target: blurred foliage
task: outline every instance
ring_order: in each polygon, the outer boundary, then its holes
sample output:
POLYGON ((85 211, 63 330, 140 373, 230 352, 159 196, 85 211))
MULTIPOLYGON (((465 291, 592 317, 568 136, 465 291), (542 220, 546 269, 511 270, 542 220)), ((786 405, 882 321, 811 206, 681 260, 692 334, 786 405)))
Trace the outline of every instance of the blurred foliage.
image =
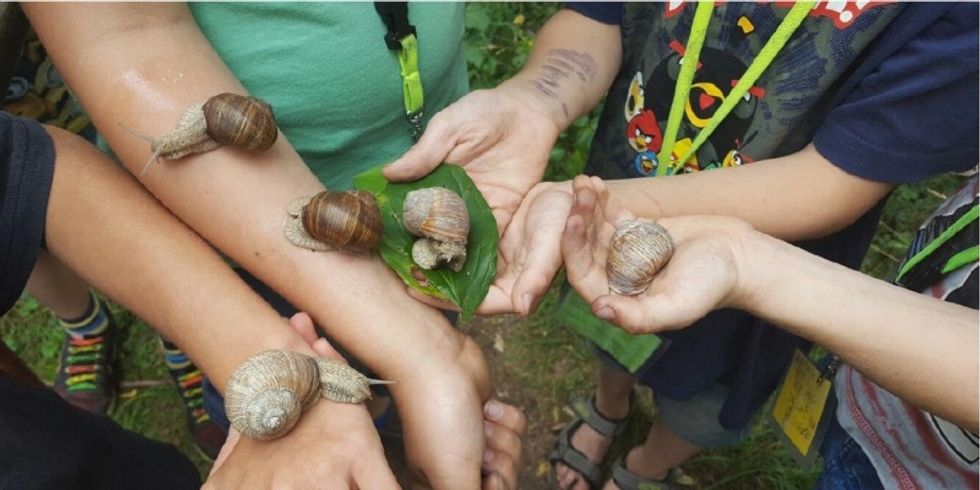
MULTIPOLYGON (((561 8, 558 3, 470 3, 466 10, 466 33, 464 45, 472 89, 492 88, 516 74, 524 65, 531 50, 536 33, 552 14, 561 8)), ((552 151, 544 179, 550 181, 567 180, 581 173, 586 161, 592 137, 602 108, 601 103, 588 114, 578 119, 561 135, 552 151)))

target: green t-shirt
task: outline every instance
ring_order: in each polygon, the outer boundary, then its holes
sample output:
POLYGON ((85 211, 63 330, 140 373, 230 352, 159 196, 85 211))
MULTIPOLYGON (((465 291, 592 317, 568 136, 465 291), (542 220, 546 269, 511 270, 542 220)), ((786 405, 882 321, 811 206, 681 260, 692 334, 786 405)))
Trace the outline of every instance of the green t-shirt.
MULTIPOLYGON (((405 113, 399 64, 395 52, 389 50, 383 39, 387 29, 371 3, 190 3, 191 12, 212 46, 250 93, 272 104, 281 131, 320 180, 331 189, 349 188, 353 176, 370 167, 393 161, 412 145, 405 113)), ((409 22, 416 26, 419 44, 419 64, 425 96, 425 121, 469 90, 463 54, 464 4, 410 3, 408 9, 409 22)))

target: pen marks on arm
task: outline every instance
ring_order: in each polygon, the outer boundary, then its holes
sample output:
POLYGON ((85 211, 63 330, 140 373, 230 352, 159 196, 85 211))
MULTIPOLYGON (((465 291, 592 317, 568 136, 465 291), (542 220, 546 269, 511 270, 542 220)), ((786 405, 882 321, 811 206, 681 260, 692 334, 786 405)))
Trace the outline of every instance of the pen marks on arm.
POLYGON ((567 106, 558 94, 567 80, 577 80, 582 83, 589 83, 594 81, 598 70, 594 58, 589 54, 567 49, 554 49, 548 52, 536 78, 531 83, 541 93, 549 97, 561 100, 563 113, 568 116, 567 106))

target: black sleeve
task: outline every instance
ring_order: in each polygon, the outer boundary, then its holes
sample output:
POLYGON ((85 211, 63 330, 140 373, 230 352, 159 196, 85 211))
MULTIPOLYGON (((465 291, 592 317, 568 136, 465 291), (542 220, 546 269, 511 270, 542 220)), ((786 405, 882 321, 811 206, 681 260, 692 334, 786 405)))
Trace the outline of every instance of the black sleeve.
POLYGON ((564 5, 567 8, 599 22, 611 25, 621 25, 623 6, 621 2, 569 2, 564 5))
POLYGON ((52 179, 55 154, 53 143, 44 128, 36 122, 0 112, 0 315, 4 314, 16 301, 22 292, 43 244, 46 210, 52 179))
POLYGON ((873 180, 897 183, 919 181, 937 173, 968 170, 978 164, 978 120, 980 116, 978 94, 978 10, 976 2, 955 5, 893 52, 857 83, 831 112, 814 137, 815 148, 827 159, 849 173, 873 180))

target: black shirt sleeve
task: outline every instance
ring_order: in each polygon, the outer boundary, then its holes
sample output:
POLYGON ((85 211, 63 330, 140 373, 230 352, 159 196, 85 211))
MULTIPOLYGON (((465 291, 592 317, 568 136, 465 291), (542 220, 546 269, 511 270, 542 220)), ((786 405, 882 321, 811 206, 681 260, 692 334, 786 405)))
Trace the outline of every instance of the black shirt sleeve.
POLYGON ((589 18, 605 24, 614 25, 620 25, 622 18, 623 6, 621 2, 567 2, 564 7, 581 14, 589 18))
POLYGON ((36 122, 0 112, 0 315, 4 314, 16 301, 23 290, 43 243, 46 210, 52 179, 55 154, 53 143, 44 128, 36 122))
POLYGON ((887 57, 863 78, 830 113, 814 137, 815 148, 827 159, 849 173, 873 180, 897 183, 919 181, 937 173, 968 170, 978 164, 978 104, 978 7, 975 2, 955 5, 887 57))

